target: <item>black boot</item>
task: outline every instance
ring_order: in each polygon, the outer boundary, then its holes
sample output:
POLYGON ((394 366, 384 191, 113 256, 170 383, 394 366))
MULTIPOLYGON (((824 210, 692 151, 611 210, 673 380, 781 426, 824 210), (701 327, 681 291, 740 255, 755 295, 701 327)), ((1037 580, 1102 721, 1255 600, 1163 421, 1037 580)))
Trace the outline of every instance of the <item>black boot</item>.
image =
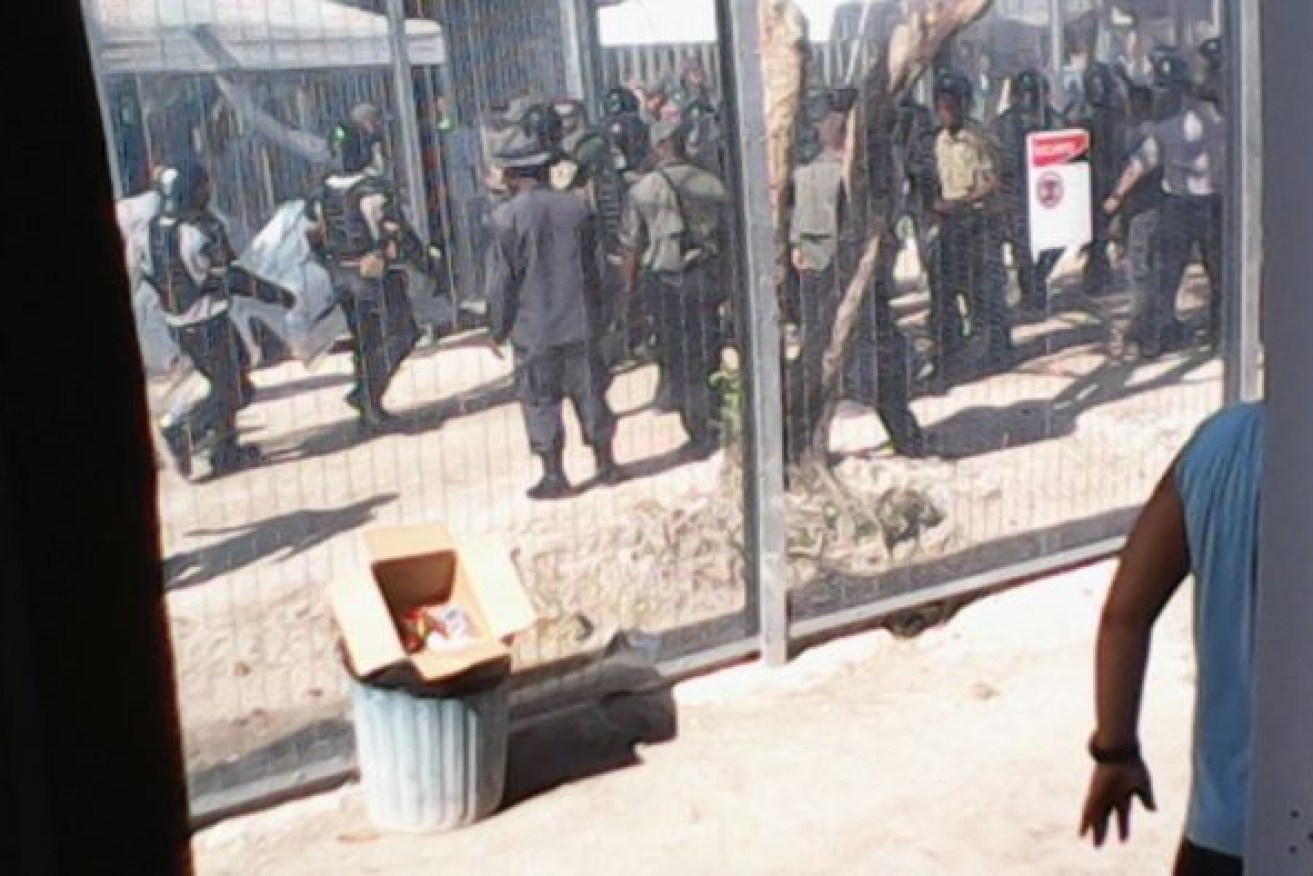
POLYGON ((609 485, 617 484, 623 480, 623 472, 615 460, 611 443, 609 442, 594 448, 595 464, 595 479, 597 483, 609 485))
POLYGON ((222 477, 253 465, 260 461, 261 455, 256 447, 238 444, 235 440, 220 443, 212 450, 210 457, 211 477, 222 477))
POLYGON ((528 498, 536 500, 550 500, 566 498, 570 495, 572 491, 563 467, 563 455, 561 450, 539 454, 543 469, 543 475, 539 482, 527 491, 528 498))
POLYGON ((192 443, 189 429, 185 421, 167 426, 161 426, 162 436, 169 454, 179 475, 185 479, 192 476, 192 443))
POLYGON ((359 426, 362 433, 369 434, 384 431, 395 423, 395 417, 389 412, 384 409, 380 401, 371 398, 361 387, 357 386, 348 395, 345 400, 349 405, 357 410, 359 418, 359 426))

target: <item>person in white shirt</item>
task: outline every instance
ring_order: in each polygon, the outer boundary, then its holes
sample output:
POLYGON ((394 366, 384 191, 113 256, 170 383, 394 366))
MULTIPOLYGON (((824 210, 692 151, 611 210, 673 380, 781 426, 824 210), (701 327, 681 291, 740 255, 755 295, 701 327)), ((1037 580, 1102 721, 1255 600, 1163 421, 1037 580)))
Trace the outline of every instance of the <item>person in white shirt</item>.
POLYGON ((1210 290, 1210 339, 1216 344, 1221 314, 1223 191, 1225 167, 1226 123, 1215 103, 1199 98, 1188 63, 1178 56, 1164 56, 1156 62, 1157 85, 1164 90, 1168 109, 1127 163, 1126 169, 1103 206, 1106 213, 1115 214, 1139 179, 1157 170, 1162 170, 1162 195, 1156 250, 1158 278, 1156 293, 1147 301, 1137 338, 1143 355, 1151 359, 1161 355, 1165 348, 1179 346, 1188 340, 1188 332, 1175 313, 1174 301, 1195 245, 1199 247, 1210 290))

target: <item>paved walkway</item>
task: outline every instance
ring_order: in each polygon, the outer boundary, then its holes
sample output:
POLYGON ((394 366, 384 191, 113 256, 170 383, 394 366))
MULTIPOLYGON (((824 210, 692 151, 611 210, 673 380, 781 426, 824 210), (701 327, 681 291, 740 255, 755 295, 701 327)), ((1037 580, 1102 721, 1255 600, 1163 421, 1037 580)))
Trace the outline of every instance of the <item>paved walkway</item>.
POLYGON ((1063 874, 1142 874, 1166 872, 1183 818, 1192 678, 1188 599, 1178 598, 1161 621, 1147 693, 1143 739, 1155 776, 1161 812, 1147 818, 1136 812, 1132 844, 1095 853, 1077 841, 1075 828, 1089 768, 1083 749, 1092 722, 1091 669, 1093 631, 1112 566, 1104 564, 976 603, 944 627, 911 641, 895 641, 883 633, 859 636, 805 654, 782 671, 745 667, 679 686, 671 699, 624 702, 516 737, 512 750, 511 793, 520 801, 481 825, 452 834, 415 837, 379 834, 367 823, 356 788, 220 825, 195 838, 201 874, 411 874, 415 873, 550 874, 835 874, 1059 876, 1063 874), (667 742, 633 746, 631 740, 670 738, 667 742))

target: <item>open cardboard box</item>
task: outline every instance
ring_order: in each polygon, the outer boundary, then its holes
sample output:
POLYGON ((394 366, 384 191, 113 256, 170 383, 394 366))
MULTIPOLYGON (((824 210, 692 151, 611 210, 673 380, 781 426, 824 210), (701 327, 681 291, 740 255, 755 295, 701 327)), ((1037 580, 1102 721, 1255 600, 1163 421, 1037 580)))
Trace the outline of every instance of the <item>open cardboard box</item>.
POLYGON ((341 633, 350 670, 362 680, 407 682, 425 685, 455 681, 467 675, 499 666, 509 668, 513 637, 536 623, 536 612, 505 549, 490 539, 461 539, 458 544, 442 525, 373 529, 362 534, 369 567, 330 583, 331 607, 341 633), (443 650, 406 653, 397 620, 411 608, 442 603, 457 605, 469 615, 474 628, 473 642, 443 650))

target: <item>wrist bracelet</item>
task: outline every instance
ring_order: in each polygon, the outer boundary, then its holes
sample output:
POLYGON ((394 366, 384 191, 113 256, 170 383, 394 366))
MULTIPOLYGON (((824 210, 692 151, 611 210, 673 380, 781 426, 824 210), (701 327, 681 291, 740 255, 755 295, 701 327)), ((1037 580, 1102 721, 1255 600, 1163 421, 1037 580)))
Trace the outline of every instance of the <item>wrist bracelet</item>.
POLYGON ((1126 765, 1141 762, 1141 751, 1138 742, 1133 742, 1129 744, 1113 748, 1102 748, 1097 744, 1095 736, 1092 736, 1088 744, 1088 752, 1092 759, 1100 765, 1126 765))

